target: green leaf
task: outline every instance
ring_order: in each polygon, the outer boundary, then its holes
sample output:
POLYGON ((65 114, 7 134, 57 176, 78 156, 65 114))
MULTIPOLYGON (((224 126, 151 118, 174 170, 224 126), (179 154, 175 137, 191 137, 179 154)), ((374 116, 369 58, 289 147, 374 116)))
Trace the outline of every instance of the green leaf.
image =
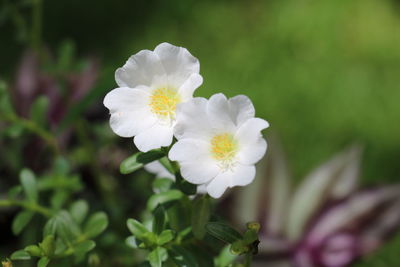
POLYGON ((50 261, 51 260, 47 257, 44 257, 40 258, 40 259, 37 264, 37 267, 46 267, 50 261))
POLYGON ((164 192, 170 190, 171 186, 172 185, 174 181, 172 179, 168 178, 158 178, 154 180, 152 184, 153 191, 157 193, 164 192))
POLYGON ((237 231, 228 225, 224 223, 220 222, 208 222, 205 227, 207 232, 211 235, 223 241, 231 244, 238 240, 242 240, 242 235, 237 231))
POLYGON ((51 204, 51 207, 56 210, 59 210, 64 204, 70 195, 70 194, 68 191, 64 190, 60 189, 62 190, 56 190, 53 194, 50 200, 51 204))
POLYGON ((56 216, 57 223, 56 224, 57 229, 57 233, 63 240, 64 241, 68 243, 73 243, 76 238, 81 234, 81 230, 77 224, 72 218, 68 212, 64 210, 61 210, 56 216))
POLYGON ((63 157, 59 156, 60 157, 57 157, 53 164, 53 169, 56 174, 63 175, 67 175, 70 170, 70 166, 67 160, 63 157))
POLYGON ((135 249, 138 248, 139 243, 137 239, 136 240, 135 236, 130 236, 126 238, 125 243, 127 246, 135 249))
POLYGON ((120 168, 120 172, 123 174, 128 174, 133 172, 141 168, 146 164, 159 159, 165 156, 165 154, 162 150, 158 149, 157 149, 146 152, 139 152, 127 158, 121 163, 120 168))
POLYGON ((166 248, 158 247, 149 253, 147 258, 149 262, 152 267, 162 267, 162 262, 166 260, 167 260, 168 256, 166 248))
POLYGON ((192 229, 194 236, 198 239, 202 239, 204 236, 206 232, 205 226, 209 220, 210 218, 210 209, 211 203, 210 199, 207 194, 203 196, 199 197, 194 201, 192 212, 191 221, 192 225, 192 229))
POLYGON ((149 199, 147 203, 147 207, 149 210, 153 210, 160 204, 172 201, 177 200, 183 197, 184 195, 181 191, 177 190, 174 189, 166 192, 162 192, 158 194, 154 195, 152 195, 149 199))
POLYGON ((37 202, 38 198, 37 186, 35 176, 33 172, 31 170, 27 169, 23 169, 20 173, 20 181, 22 185, 24 191, 28 199, 29 200, 33 202, 37 202))
POLYGON ((47 118, 47 112, 49 104, 48 98, 44 96, 40 96, 36 98, 31 107, 30 116, 32 121, 41 126, 46 126, 47 118))
POLYGON ((34 212, 25 210, 27 211, 22 211, 17 214, 12 223, 12 230, 15 235, 17 235, 25 228, 32 218, 34 214, 34 212))
POLYGON ((40 248, 36 245, 30 245, 26 247, 25 246, 24 251, 25 251, 29 253, 29 255, 33 256, 38 257, 42 256, 43 252, 41 248, 40 248))
POLYGON ((44 237, 50 235, 55 235, 57 230, 57 218, 55 217, 51 217, 47 222, 44 227, 43 234, 44 237))
POLYGON ((17 250, 19 251, 15 251, 11 256, 11 259, 14 260, 30 260, 31 258, 31 257, 28 252, 27 252, 23 250, 17 250))
POLYGON ((103 212, 97 212, 90 217, 85 225, 84 230, 84 234, 85 232, 86 236, 92 238, 97 236, 100 234, 107 228, 108 224, 108 219, 107 215, 103 212))
POLYGON ((164 157, 159 160, 162 166, 163 165, 168 171, 169 172, 174 175, 175 174, 175 170, 173 165, 172 165, 170 160, 166 157, 164 157))
POLYGON ((179 173, 177 174, 176 175, 176 183, 178 188, 183 192, 188 195, 193 195, 197 193, 197 185, 190 183, 184 179, 182 177, 180 173, 179 173))
POLYGON ((196 259, 189 250, 186 249, 180 246, 172 246, 169 250, 171 257, 175 264, 179 267, 198 267, 199 265, 196 259))
POLYGON ((165 218, 165 211, 162 205, 159 205, 153 212, 154 217, 152 226, 153 230, 154 233, 159 234, 164 230, 165 218))
POLYGON ((53 235, 49 235, 44 238, 44 239, 40 244, 39 242, 39 247, 41 248, 45 255, 50 257, 53 256, 54 253, 56 248, 55 240, 53 235))
POLYGON ((169 242, 174 239, 175 235, 175 232, 171 230, 167 229, 169 230, 165 230, 158 236, 157 241, 158 245, 163 245, 169 242))
POLYGON ((143 225, 138 221, 134 219, 128 219, 127 222, 127 226, 129 230, 135 237, 140 238, 146 233, 149 232, 145 226, 143 225))
POLYGON ((71 205, 70 210, 69 209, 72 218, 79 224, 83 222, 83 221, 87 215, 89 208, 88 203, 84 200, 79 200, 77 201, 76 201, 71 205))
POLYGON ((94 249, 96 245, 96 243, 94 241, 90 240, 86 240, 76 245, 74 248, 75 251, 80 254, 85 254, 90 251, 94 249))

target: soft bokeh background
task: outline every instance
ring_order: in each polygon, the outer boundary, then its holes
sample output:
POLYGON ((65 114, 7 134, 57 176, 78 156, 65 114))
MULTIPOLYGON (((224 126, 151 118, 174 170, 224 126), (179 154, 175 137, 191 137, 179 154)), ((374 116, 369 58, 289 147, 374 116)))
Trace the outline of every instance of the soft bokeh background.
MULTIPOLYGON (((88 1, 68 0, 44 1, 43 10, 43 41, 49 51, 54 54, 67 42, 69 46, 75 48, 77 58, 94 57, 100 61, 99 77, 96 84, 85 98, 70 108, 74 110, 71 120, 77 117, 85 117, 85 127, 98 129, 108 138, 106 144, 120 144, 127 155, 134 151, 131 141, 113 137, 107 125, 107 111, 101 104, 105 94, 116 86, 113 72, 126 61, 129 56, 142 49, 152 49, 158 44, 165 41, 185 47, 200 60, 204 84, 196 92, 196 96, 208 97, 212 94, 222 92, 231 97, 237 94, 246 94, 253 100, 259 117, 267 119, 271 124, 271 129, 279 135, 289 161, 293 175, 299 181, 310 169, 347 145, 357 141, 365 146, 362 182, 368 186, 400 182, 400 2, 393 0, 308 0, 233 1, 189 0, 165 1, 160 0, 142 1, 88 1)), ((17 66, 26 47, 26 35, 21 18, 27 17, 29 26, 29 6, 24 7, 22 2, 17 15, 12 12, 11 1, 2 0, 0 17, 0 78, 11 84, 15 78, 17 66)), ((378 253, 393 253, 400 245, 396 240, 378 253)), ((94 160, 105 144, 100 142, 94 144, 94 160)), ((16 181, 6 177, 9 181, 4 184, 12 184, 16 181)), ((7 158, 1 150, 1 159, 7 158)), ((10 169, 2 172, 9 175, 10 169)))

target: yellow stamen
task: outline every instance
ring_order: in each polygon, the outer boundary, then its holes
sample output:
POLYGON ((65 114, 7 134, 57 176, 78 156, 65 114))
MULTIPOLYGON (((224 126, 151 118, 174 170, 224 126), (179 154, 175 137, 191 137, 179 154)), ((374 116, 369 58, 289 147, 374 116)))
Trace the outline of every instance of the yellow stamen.
POLYGON ((152 95, 150 98, 150 103, 151 111, 161 118, 164 119, 175 119, 175 114, 176 106, 181 100, 179 95, 175 89, 169 88, 161 88, 154 90, 152 95))
POLYGON ((223 133, 215 136, 211 139, 211 153, 213 157, 217 160, 221 161, 223 164, 228 163, 230 163, 234 158, 236 154, 237 150, 237 143, 234 138, 232 134, 227 133, 223 133))

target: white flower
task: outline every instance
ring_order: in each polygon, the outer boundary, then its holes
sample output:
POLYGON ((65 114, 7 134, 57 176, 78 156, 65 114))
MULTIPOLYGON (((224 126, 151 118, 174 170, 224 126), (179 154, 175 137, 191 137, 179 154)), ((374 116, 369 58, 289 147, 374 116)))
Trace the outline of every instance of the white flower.
MULTIPOLYGON (((167 178, 172 180, 175 181, 175 176, 168 171, 159 161, 154 161, 150 163, 149 163, 144 166, 145 170, 151 173, 156 175, 156 178, 167 178)), ((206 193, 206 189, 204 185, 199 185, 197 188, 197 194, 204 194, 206 193)))
POLYGON ((159 161, 154 161, 150 163, 149 163, 144 166, 144 169, 149 172, 156 175, 156 178, 167 178, 173 180, 175 180, 175 176, 168 171, 159 161))
POLYGON ((254 118, 255 114, 254 106, 246 96, 241 95, 228 99, 222 94, 215 94, 208 101, 203 98, 195 98, 188 102, 178 106, 177 118, 178 122, 175 127, 175 135, 178 140, 169 151, 169 158, 180 163, 182 177, 193 184, 205 184, 208 194, 215 198, 219 198, 227 188, 238 186, 244 186, 252 182, 255 176, 255 168, 254 164, 260 160, 266 152, 267 144, 260 132, 269 126, 268 122, 259 118, 254 118))
POLYGON ((177 104, 191 99, 196 88, 200 86, 203 80, 199 73, 199 61, 189 53, 187 49, 166 43, 162 43, 156 47, 154 51, 143 50, 130 57, 123 67, 118 68, 114 76, 119 87, 108 93, 104 100, 104 104, 111 112, 110 125, 113 131, 121 137, 134 137, 134 143, 140 151, 146 152, 153 149, 171 145, 173 137, 173 128, 175 124, 175 113, 177 104))

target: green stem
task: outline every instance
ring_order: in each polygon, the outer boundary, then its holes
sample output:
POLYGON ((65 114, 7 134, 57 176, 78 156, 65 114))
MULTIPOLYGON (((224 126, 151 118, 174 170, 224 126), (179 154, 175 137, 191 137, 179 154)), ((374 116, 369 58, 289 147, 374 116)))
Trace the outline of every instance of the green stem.
POLYGON ((14 114, 10 114, 12 115, 4 116, 4 119, 12 123, 16 123, 21 125, 21 126, 42 138, 51 148, 53 151, 55 155, 59 155, 60 151, 56 140, 51 133, 47 132, 46 130, 42 128, 34 122, 30 120, 20 117, 14 114))
POLYGON ((18 206, 41 214, 45 216, 46 217, 50 217, 52 216, 52 212, 51 210, 40 205, 36 203, 24 201, 14 200, 6 199, 2 199, 4 200, 0 200, 0 207, 7 207, 18 206))
POLYGON ((252 252, 250 252, 245 255, 245 259, 244 266, 247 267, 251 267, 252 260, 253 256, 252 252))

